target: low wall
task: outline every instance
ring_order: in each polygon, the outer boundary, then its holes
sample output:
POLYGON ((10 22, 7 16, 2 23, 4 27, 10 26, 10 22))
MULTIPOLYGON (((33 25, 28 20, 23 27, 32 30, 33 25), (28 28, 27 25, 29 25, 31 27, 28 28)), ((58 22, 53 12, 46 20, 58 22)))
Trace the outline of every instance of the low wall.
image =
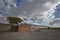
POLYGON ((31 31, 31 27, 19 27, 18 31, 19 29, 19 32, 27 32, 31 31))
POLYGON ((0 25, 0 30, 10 30, 10 25, 0 25))

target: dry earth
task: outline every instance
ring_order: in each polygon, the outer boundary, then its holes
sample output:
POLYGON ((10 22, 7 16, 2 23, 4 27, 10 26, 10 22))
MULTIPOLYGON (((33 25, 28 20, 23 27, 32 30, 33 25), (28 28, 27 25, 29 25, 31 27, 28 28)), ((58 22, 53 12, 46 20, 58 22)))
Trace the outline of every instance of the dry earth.
POLYGON ((39 32, 0 32, 0 40, 60 40, 60 30, 42 30, 39 32))

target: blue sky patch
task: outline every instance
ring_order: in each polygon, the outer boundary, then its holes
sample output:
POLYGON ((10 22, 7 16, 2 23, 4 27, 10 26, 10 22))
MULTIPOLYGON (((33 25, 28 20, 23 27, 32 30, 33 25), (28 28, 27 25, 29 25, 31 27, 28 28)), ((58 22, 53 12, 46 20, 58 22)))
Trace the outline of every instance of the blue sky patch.
POLYGON ((19 6, 20 5, 22 1, 20 0, 16 0, 13 2, 16 2, 16 6, 19 6))
POLYGON ((56 5, 57 8, 55 13, 53 14, 55 14, 55 18, 60 18, 60 3, 57 7, 56 5))

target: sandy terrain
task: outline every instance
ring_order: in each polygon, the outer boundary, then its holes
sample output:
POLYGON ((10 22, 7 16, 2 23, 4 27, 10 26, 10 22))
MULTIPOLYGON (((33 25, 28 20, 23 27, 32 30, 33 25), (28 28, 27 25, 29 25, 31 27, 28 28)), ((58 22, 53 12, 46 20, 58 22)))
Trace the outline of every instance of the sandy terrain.
POLYGON ((25 33, 19 32, 0 32, 0 40, 60 40, 60 30, 47 30, 49 31, 45 30, 41 30, 40 32, 23 32, 25 33))

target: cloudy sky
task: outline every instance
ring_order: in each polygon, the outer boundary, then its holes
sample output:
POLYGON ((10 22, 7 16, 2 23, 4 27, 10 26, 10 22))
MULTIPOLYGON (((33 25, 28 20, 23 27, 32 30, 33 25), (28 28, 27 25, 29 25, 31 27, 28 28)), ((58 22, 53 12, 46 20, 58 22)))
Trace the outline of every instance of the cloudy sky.
POLYGON ((24 22, 35 24, 37 24, 41 25, 39 24, 44 25, 49 25, 49 23, 53 22, 55 18, 60 18, 60 0, 0 0, 0 22, 4 23, 4 22, 8 21, 6 19, 7 16, 15 16, 23 18, 24 22))

